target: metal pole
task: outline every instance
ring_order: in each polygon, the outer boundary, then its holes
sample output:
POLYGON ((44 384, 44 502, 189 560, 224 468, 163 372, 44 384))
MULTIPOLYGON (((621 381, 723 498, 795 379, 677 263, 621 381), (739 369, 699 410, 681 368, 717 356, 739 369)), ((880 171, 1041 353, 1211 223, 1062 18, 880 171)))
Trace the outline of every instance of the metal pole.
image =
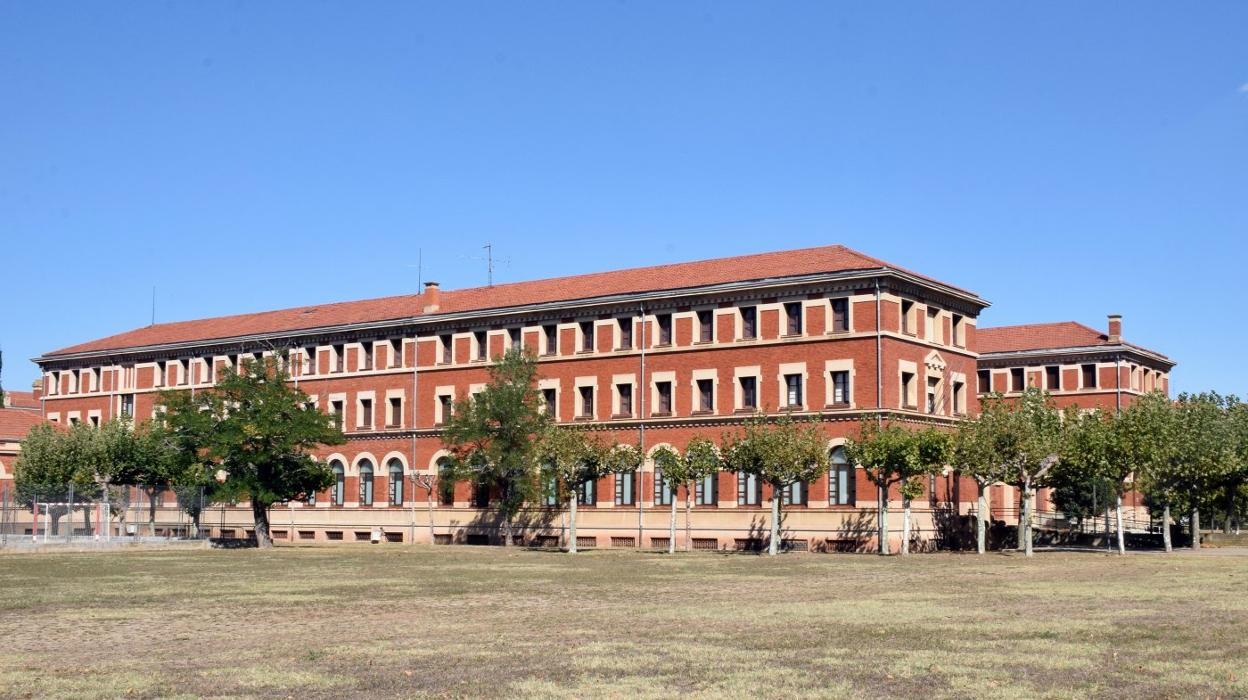
MULTIPOLYGON (((645 421, 646 397, 648 390, 646 379, 646 322, 644 301, 640 306, 641 322, 640 345, 640 365, 639 394, 639 447, 643 461, 638 479, 638 537, 637 546, 640 550, 644 546, 644 512, 645 508, 644 489, 644 473, 646 449, 645 444, 645 421)), ((652 494, 656 486, 652 482, 652 494)))

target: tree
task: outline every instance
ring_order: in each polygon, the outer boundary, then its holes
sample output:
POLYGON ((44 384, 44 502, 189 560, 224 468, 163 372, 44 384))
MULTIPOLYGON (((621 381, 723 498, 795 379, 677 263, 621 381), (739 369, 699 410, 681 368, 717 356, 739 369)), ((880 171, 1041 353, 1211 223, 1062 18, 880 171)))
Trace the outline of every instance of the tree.
POLYGON ((479 392, 456 403, 443 431, 443 441, 452 455, 456 476, 472 478, 477 484, 499 492, 499 514, 502 519, 504 546, 511 546, 513 521, 520 508, 539 494, 535 454, 538 441, 549 422, 538 391, 536 359, 527 351, 512 347, 490 367, 488 384, 479 392))
POLYGON ((917 462, 913 465, 913 469, 902 484, 901 492, 903 497, 903 520, 902 555, 908 555, 910 542, 912 501, 916 498, 921 497, 924 491, 923 476, 931 477, 939 473, 949 461, 951 447, 950 434, 933 429, 928 428, 912 433, 912 439, 916 444, 917 462))
POLYGON ((987 501, 987 489, 992 485, 1004 481, 1007 475, 1007 469, 1000 457, 1002 450, 999 444, 1009 433, 1009 409, 998 394, 984 400, 979 417, 961 422, 954 436, 951 451, 951 459, 958 472, 973 479, 977 486, 976 522, 977 526, 977 552, 983 555, 986 551, 988 521, 990 517, 987 501))
POLYGON ((807 483, 826 473, 830 467, 826 439, 814 423, 800 425, 787 415, 772 423, 760 418, 747 421, 742 432, 726 440, 725 454, 727 463, 734 470, 754 475, 771 486, 771 529, 768 553, 773 556, 778 553, 781 535, 780 530, 781 506, 784 490, 796 484, 807 483))
POLYGON ((59 521, 64 515, 71 514, 76 504, 94 501, 100 494, 97 475, 103 463, 103 451, 95 428, 84 424, 76 424, 63 431, 49 424, 39 424, 32 428, 26 437, 14 466, 15 496, 17 502, 27 506, 54 503, 59 505, 46 507, 51 533, 59 532, 59 521))
POLYGON ((1167 492, 1189 509, 1191 519, 1192 549, 1198 549, 1200 545, 1200 513, 1208 495, 1234 467, 1237 459, 1226 409, 1226 400, 1216 392, 1197 394, 1181 394, 1175 405, 1175 423, 1171 438, 1174 450, 1170 453, 1170 463, 1166 465, 1162 482, 1171 490, 1167 492))
POLYGON ((712 440, 702 436, 696 436, 690 440, 683 456, 668 445, 659 446, 652 454, 652 460, 661 479, 656 477, 654 487, 656 491, 666 485, 672 491, 671 506, 670 533, 668 547, 669 554, 675 553, 677 508, 678 494, 681 487, 685 488, 685 547, 687 551, 692 548, 691 527, 691 505, 696 483, 717 473, 722 467, 721 454, 712 440))
POLYGON ((331 484, 333 477, 328 467, 314 459, 310 453, 321 446, 342 444, 345 440, 334 416, 322 413, 310 404, 307 394, 289 384, 285 364, 276 355, 245 364, 236 371, 226 367, 215 388, 192 395, 182 392, 163 394, 162 399, 166 414, 163 422, 179 445, 193 453, 202 471, 222 470, 225 474, 216 495, 226 498, 248 497, 251 505, 258 547, 272 547, 268 514, 272 504, 305 498, 331 484))
POLYGON ((607 468, 604 448, 584 431, 556 425, 548 425, 541 435, 537 448, 537 453, 543 473, 548 480, 548 487, 556 494, 565 494, 568 499, 569 524, 568 553, 577 554, 577 507, 583 485, 604 475, 607 468))
POLYGON ((880 555, 890 554, 887 517, 888 513, 889 491, 892 484, 906 480, 916 471, 919 463, 918 445, 912 438, 911 431, 892 424, 882 425, 870 418, 864 418, 860 426, 858 438, 848 440, 844 446, 847 458, 860 466, 870 482, 877 486, 877 538, 880 555))
POLYGON ((1234 456, 1221 483, 1221 495, 1224 499, 1224 516, 1223 525, 1225 533, 1230 534, 1233 522, 1239 519, 1242 502, 1238 500, 1248 481, 1248 405, 1232 395, 1226 398, 1227 428, 1228 436, 1234 456))
POLYGON ((1060 460, 1064 439, 1062 415, 1054 406, 1048 394, 1036 388, 1028 388, 1016 402, 1008 404, 1007 424, 998 444, 999 455, 1005 468, 1005 482, 1019 489, 1022 508, 1019 526, 1019 544, 1027 557, 1033 554, 1033 513, 1036 489, 1046 484, 1048 473, 1060 460))

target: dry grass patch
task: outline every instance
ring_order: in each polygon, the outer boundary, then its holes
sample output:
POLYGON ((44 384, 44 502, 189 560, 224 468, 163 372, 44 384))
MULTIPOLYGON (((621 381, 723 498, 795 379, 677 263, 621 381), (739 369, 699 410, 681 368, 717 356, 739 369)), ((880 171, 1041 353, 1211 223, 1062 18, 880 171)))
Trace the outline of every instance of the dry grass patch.
POLYGON ((0 555, 0 695, 7 697, 585 697, 668 697, 679 692, 696 697, 940 697, 1069 698, 1094 696, 1171 697, 1248 697, 1248 596, 1248 560, 1236 556, 1043 554, 1029 561, 1015 556, 931 555, 886 559, 868 555, 667 555, 604 551, 577 555, 484 548, 348 546, 257 551, 167 550, 0 555))

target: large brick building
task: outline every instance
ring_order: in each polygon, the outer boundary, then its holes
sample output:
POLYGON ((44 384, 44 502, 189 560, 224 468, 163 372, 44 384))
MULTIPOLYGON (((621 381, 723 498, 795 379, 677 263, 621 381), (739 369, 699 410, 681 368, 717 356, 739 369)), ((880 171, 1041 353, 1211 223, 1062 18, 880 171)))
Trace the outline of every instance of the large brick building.
MULTIPOLYGON (((1142 395, 1154 391, 1169 393, 1169 373, 1176 364, 1164 355, 1125 341, 1122 334, 1122 316, 1110 314, 1105 334, 1074 321, 982 328, 977 335, 978 364, 977 385, 980 397, 996 392, 1008 400, 1018 397, 1027 388, 1036 387, 1048 392, 1059 407, 1098 408, 1108 412, 1120 410, 1142 395)), ((1009 521, 1018 517, 1017 492, 1009 487, 997 484, 989 495, 994 517, 1009 521)), ((1141 494, 1130 490, 1124 500, 1135 520, 1147 522, 1148 517, 1141 494)), ((1041 511, 1053 511, 1050 489, 1039 489, 1037 501, 1041 511)))
MULTIPOLYGON (((127 413, 142 421, 154 413, 159 391, 172 387, 193 391, 209 388, 220 371, 256 356, 286 349, 292 359, 293 380, 324 410, 341 415, 349 443, 317 455, 334 469, 338 482, 311 502, 290 504, 272 515, 275 537, 297 541, 365 538, 378 527, 391 539, 427 540, 430 517, 438 540, 475 541, 497 537, 489 497, 460 482, 451 493, 430 495, 413 477, 436 474, 444 451, 438 430, 452 403, 483 386, 490 358, 520 343, 538 356, 541 391, 557 420, 603 431, 616 440, 683 448, 693 435, 721 436, 755 412, 786 412, 820 421, 836 466, 830 475, 786 493, 785 537, 798 546, 870 546, 876 492, 837 449, 865 417, 884 411, 913 424, 950 425, 977 408, 972 385, 981 361, 975 320, 988 303, 971 292, 839 246, 833 246, 446 291, 429 282, 421 294, 150 326, 45 354, 36 360, 44 373, 44 414, 49 421, 99 423, 127 413)), ((636 476, 607 477, 587 488, 579 526, 584 545, 653 546, 666 542, 670 493, 656 485, 649 461, 636 476)), ((697 486, 694 539, 701 548, 751 545, 765 528, 770 489, 738 474, 722 473, 697 486)), ((938 523, 970 506, 975 489, 946 476, 934 479, 919 515, 920 538, 940 537, 938 523)), ((534 504, 526 514, 525 541, 548 541, 560 533, 559 507, 534 504)), ((250 522, 244 507, 222 509, 214 529, 242 534, 250 522)))

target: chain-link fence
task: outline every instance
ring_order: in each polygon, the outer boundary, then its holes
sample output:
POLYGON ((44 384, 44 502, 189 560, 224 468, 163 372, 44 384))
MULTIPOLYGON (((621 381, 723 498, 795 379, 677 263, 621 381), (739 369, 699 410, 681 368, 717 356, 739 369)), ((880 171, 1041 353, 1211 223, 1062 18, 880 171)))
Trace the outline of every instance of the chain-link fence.
POLYGON ((166 487, 151 487, 144 485, 62 484, 34 485, 0 481, 0 547, 141 542, 160 542, 201 539, 209 534, 200 524, 211 506, 203 489, 177 492, 166 487))

